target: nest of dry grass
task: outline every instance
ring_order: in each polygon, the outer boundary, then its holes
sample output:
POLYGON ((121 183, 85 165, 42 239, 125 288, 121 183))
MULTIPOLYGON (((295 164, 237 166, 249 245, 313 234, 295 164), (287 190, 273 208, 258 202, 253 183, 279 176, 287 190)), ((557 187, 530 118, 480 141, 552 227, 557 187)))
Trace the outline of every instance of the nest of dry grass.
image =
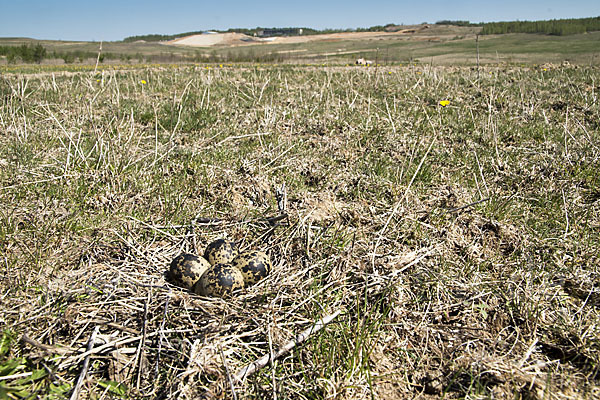
MULTIPOLYGON (((110 243, 90 243, 83 249, 78 265, 66 274, 49 281, 46 301, 49 309, 60 303, 62 311, 58 316, 47 313, 46 307, 30 310, 30 320, 35 320, 22 338, 31 348, 30 358, 41 358, 56 354, 53 374, 71 376, 88 356, 94 361, 95 368, 86 379, 102 379, 125 384, 141 396, 178 398, 217 397, 232 389, 229 383, 233 374, 265 354, 278 349, 312 324, 322 315, 347 309, 342 300, 331 301, 330 296, 345 294, 349 289, 346 283, 348 273, 334 272, 323 276, 323 262, 307 263, 304 254, 306 225, 287 223, 276 217, 272 220, 196 222, 187 226, 155 226, 132 219, 125 234, 115 233, 119 239, 110 243), (166 279, 166 271, 171 260, 182 252, 201 254, 207 243, 219 236, 242 240, 242 247, 259 247, 271 255, 274 265, 272 274, 265 280, 226 299, 201 297, 170 284, 166 279), (315 298, 326 297, 327 309, 314 310, 315 298), (94 328, 98 329, 91 351, 86 345, 94 328), (316 280, 326 285, 314 294, 311 289, 316 280), (137 235, 153 237, 145 242, 133 238, 137 235)), ((313 209, 303 221, 314 222, 314 215, 321 215, 313 209)), ((335 259, 340 264, 344 254, 335 259)), ((237 391, 243 383, 236 381, 237 391)))

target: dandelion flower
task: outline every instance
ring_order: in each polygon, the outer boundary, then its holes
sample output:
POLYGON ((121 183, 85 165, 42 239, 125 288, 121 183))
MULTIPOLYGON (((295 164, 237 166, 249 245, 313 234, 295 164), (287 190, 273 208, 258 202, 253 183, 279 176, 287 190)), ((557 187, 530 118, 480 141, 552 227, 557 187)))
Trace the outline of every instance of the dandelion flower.
POLYGON ((143 84, 147 84, 147 81, 145 80, 141 80, 142 85, 143 84))
POLYGON ((450 104, 450 101, 448 100, 441 100, 440 102, 439 100, 439 105, 442 105, 440 106, 445 107, 450 104))

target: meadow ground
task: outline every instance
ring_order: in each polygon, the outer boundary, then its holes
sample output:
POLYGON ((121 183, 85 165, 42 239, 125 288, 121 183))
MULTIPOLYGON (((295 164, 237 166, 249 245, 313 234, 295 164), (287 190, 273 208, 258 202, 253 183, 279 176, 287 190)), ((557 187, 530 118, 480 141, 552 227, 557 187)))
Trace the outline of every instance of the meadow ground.
MULTIPOLYGON (((117 64, 204 62, 222 63, 237 62, 273 63, 274 62, 296 64, 313 63, 354 64, 358 58, 367 58, 380 64, 419 63, 452 66, 471 66, 477 64, 477 48, 476 35, 481 28, 434 25, 427 29, 420 29, 413 34, 397 34, 381 32, 356 32, 296 37, 280 37, 272 42, 259 44, 250 42, 240 46, 224 43, 207 47, 177 46, 156 42, 103 42, 101 54, 106 57, 99 61, 109 66, 117 64)), ((561 36, 534 34, 483 35, 478 38, 480 63, 495 65, 503 63, 515 64, 522 63, 527 65, 568 61, 572 64, 595 66, 600 65, 600 32, 591 32, 584 34, 561 36)), ((0 46, 41 45, 47 50, 47 58, 42 61, 48 64, 63 64, 63 59, 82 64, 95 64, 100 50, 100 42, 78 42, 39 40, 20 38, 0 38, 0 46)), ((6 68, 9 59, 0 55, 0 68, 6 68)))
POLYGON ((3 74, 0 85, 0 398, 61 398, 70 396, 79 378, 80 398, 264 398, 293 399, 515 398, 534 399, 598 398, 600 394, 600 157, 600 69, 592 67, 552 66, 528 67, 497 65, 481 69, 414 65, 385 67, 219 65, 156 67, 116 70, 3 74), (242 248, 264 248, 275 262, 270 277, 227 300, 202 298, 168 284, 164 275, 171 258, 183 251, 200 253, 211 240, 222 237, 238 240, 242 248), (278 349, 321 318, 335 316, 329 325, 241 382, 233 376, 251 362, 278 349))

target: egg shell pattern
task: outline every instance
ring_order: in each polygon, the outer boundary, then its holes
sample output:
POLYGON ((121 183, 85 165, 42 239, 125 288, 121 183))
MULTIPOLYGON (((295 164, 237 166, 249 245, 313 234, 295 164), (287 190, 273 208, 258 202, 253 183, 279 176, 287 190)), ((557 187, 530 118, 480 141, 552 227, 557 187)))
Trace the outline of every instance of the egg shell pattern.
POLYGON ((192 254, 185 253, 178 256, 171 262, 169 272, 169 279, 176 285, 191 290, 195 283, 199 280, 203 273, 211 267, 210 263, 205 259, 192 254))
POLYGON ((223 239, 219 239, 212 242, 208 245, 206 250, 204 256, 213 266, 220 263, 225 264, 230 264, 237 255, 237 247, 235 242, 223 239))
POLYGON ((252 285, 264 278, 270 273, 272 265, 269 256, 264 252, 253 250, 255 251, 249 251, 242 253, 235 258, 232 264, 242 272, 246 286, 252 285))
POLYGON ((229 264, 224 264, 220 263, 213 266, 203 274, 199 281, 194 285, 193 289, 194 293, 204 296, 217 297, 223 297, 229 294, 235 290, 240 289, 244 287, 244 280, 241 271, 229 264))

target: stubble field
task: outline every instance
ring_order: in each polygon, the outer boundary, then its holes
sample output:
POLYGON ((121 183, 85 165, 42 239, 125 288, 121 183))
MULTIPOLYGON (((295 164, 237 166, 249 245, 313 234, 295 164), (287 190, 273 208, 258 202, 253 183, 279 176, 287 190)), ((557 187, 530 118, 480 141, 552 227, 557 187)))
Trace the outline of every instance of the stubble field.
POLYGON ((71 395, 79 378, 79 398, 276 398, 280 399, 505 398, 548 399, 600 397, 600 107, 600 69, 549 65, 541 67, 488 66, 483 69, 421 66, 371 67, 223 65, 137 68, 99 72, 4 74, 0 86, 0 398, 62 398, 71 395), (211 240, 224 237, 238 241, 241 248, 264 248, 275 262, 270 277, 228 299, 203 298, 173 286, 164 278, 169 261, 183 251, 200 253, 211 240), (236 372, 263 356, 273 353, 327 315, 332 322, 250 376, 237 381, 236 372))

